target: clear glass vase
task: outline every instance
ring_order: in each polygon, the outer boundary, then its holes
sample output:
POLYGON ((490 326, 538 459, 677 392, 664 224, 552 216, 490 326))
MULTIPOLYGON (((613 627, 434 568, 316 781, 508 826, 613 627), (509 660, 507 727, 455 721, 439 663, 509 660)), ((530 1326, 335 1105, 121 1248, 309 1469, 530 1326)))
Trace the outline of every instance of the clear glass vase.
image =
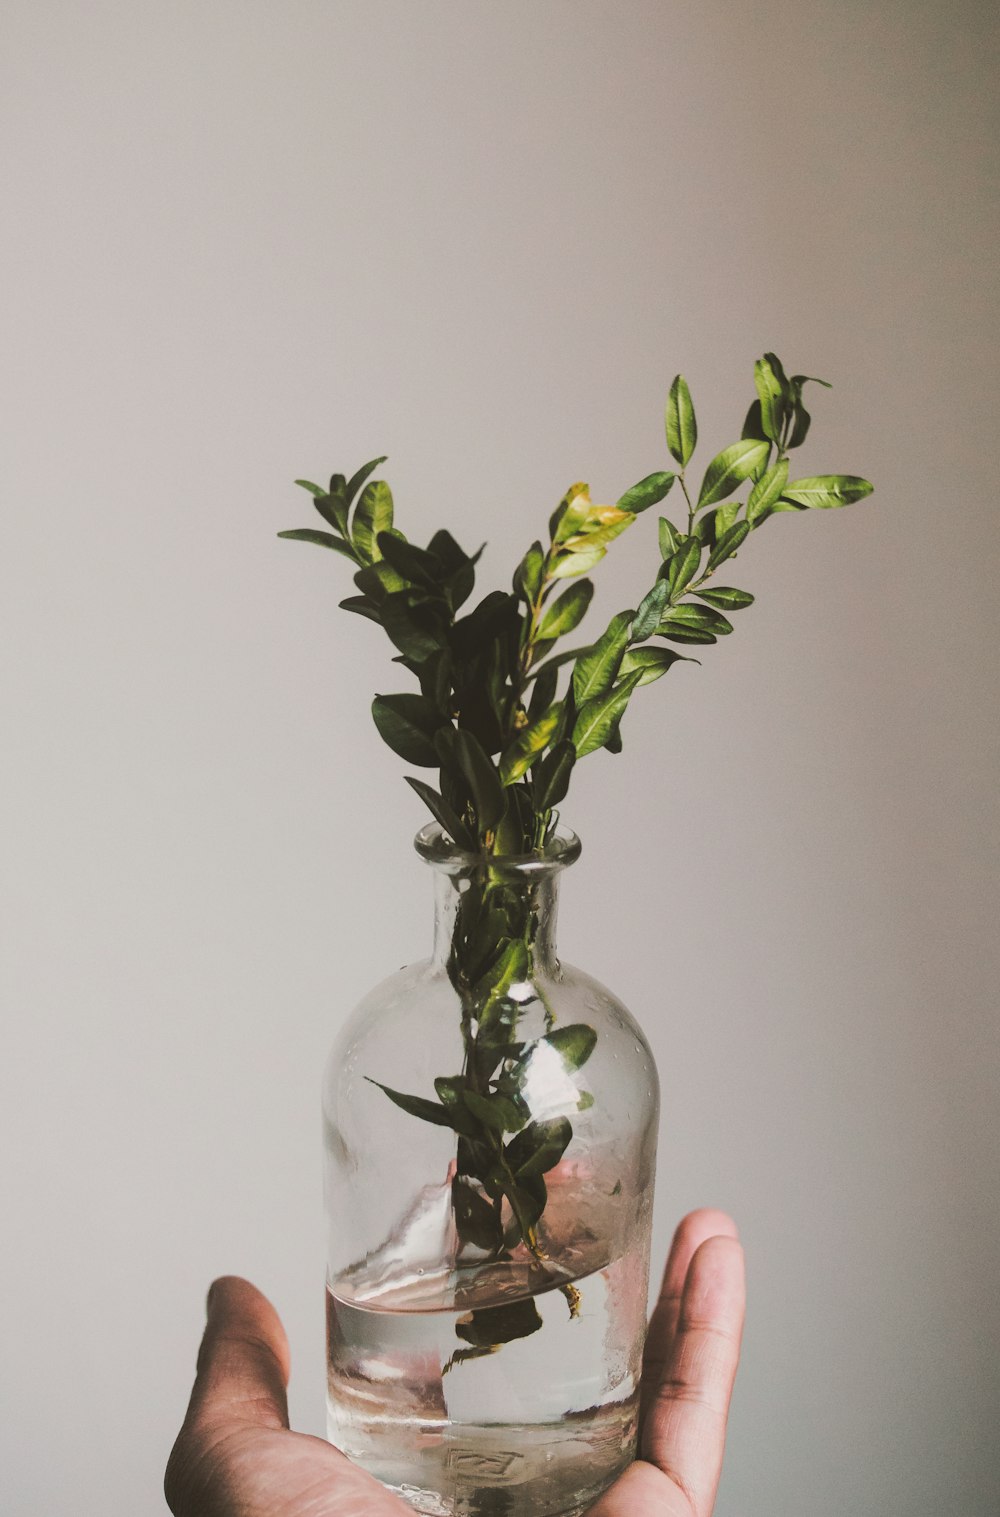
POLYGON ((634 1457, 640 1368, 645 1325, 659 1086, 651 1050, 626 1007, 592 977, 557 960, 554 935, 559 874, 580 855, 576 836, 560 832, 540 857, 488 858, 458 851, 435 824, 417 834, 416 849, 435 870, 434 956, 384 979, 355 1010, 332 1051, 325 1077, 329 1439, 427 1517, 563 1517, 583 1511, 634 1457))

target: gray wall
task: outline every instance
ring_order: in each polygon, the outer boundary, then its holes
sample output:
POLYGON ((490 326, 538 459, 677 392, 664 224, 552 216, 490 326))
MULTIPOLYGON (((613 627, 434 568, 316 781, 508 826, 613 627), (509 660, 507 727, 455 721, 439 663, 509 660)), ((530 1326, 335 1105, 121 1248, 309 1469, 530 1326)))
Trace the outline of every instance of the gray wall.
MULTIPOLYGON (((499 583, 573 478, 607 499, 664 461, 661 400, 678 368, 692 384, 707 450, 735 436, 760 350, 828 378, 804 466, 868 474, 878 494, 848 511, 777 519, 741 557, 737 580, 759 596, 730 639, 649 691, 629 722, 625 754, 587 761, 569 811, 586 851, 564 891, 562 947, 632 1004, 655 1045, 665 1084, 657 1249, 682 1211, 704 1202, 732 1209, 749 1250, 751 1313, 718 1517, 984 1517, 997 1511, 996 906, 996 105, 997 22, 991 5, 914 0, 730 3, 309 3, 8 0, 0 93, 4 160, 3 924, 4 1511, 161 1513, 160 1472, 187 1394, 207 1281, 220 1271, 246 1272, 275 1298, 292 1335, 296 1423, 322 1427, 322 1235, 316 1090, 325 1047, 363 989, 427 945, 431 887, 408 842, 422 815, 366 715, 372 691, 392 686, 378 634, 336 612, 347 566, 273 535, 307 518, 292 478, 350 468, 384 450, 404 526, 418 539, 446 521, 468 542, 489 538, 483 583, 499 583)), ((654 554, 648 518, 601 568, 597 616, 632 601, 654 554)))

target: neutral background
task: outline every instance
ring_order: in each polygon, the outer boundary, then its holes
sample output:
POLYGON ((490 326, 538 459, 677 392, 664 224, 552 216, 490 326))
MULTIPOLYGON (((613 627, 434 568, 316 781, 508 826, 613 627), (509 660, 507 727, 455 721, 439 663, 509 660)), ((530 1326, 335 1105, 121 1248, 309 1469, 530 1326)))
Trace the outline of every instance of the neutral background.
MULTIPOLYGON (((759 596, 730 639, 644 694, 627 725, 625 754, 587 761, 569 809, 586 851, 564 890, 562 951, 617 988, 650 1032, 664 1080, 657 1256, 680 1213, 705 1202, 732 1209, 749 1250, 751 1312, 718 1517, 987 1517, 998 1512, 996 755, 997 21, 989 4, 838 0, 630 3, 11 0, 3 8, 3 861, 3 1510, 161 1515, 160 1472, 186 1400, 208 1280, 223 1270, 247 1273, 274 1297, 290 1329, 297 1425, 322 1429, 322 1235, 317 1085, 326 1047, 361 991, 428 945, 431 883, 409 847, 422 815, 366 711, 392 680, 377 631, 338 612, 347 565, 274 535, 310 517, 294 476, 324 477, 385 451, 403 529, 419 540, 446 521, 467 545, 489 539, 482 584, 501 584, 569 482, 584 477, 605 500, 665 461, 661 401, 678 368, 691 381, 707 455, 736 437, 761 350, 827 378, 802 469, 865 473, 878 492, 849 511, 780 517, 745 551, 732 578, 759 596)), ((656 556, 648 517, 601 568, 597 619, 634 600, 656 556)))

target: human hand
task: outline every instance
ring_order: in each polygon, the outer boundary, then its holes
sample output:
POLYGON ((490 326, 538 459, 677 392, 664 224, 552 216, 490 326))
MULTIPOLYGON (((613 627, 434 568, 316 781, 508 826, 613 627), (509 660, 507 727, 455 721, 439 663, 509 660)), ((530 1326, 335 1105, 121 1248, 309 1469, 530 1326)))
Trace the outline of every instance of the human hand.
MULTIPOLYGON (((209 1293, 208 1318, 189 1409, 166 1468, 165 1492, 174 1517, 414 1517, 410 1509, 325 1440, 289 1431, 286 1395, 289 1367, 287 1340, 277 1314, 265 1297, 246 1281, 229 1276, 214 1283, 209 1293)), ((592 1507, 587 1517, 711 1517, 721 1468, 727 1415, 738 1358, 744 1311, 743 1257, 733 1221, 723 1213, 703 1208, 684 1217, 674 1236, 660 1295, 648 1331, 642 1378, 640 1456, 592 1507)))

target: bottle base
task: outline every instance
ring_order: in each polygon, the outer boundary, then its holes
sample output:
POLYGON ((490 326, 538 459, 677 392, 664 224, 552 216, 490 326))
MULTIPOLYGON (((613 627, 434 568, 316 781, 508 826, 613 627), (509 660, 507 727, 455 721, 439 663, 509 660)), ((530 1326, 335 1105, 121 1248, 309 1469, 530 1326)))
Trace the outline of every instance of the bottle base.
POLYGON ((633 1400, 572 1414, 557 1423, 531 1425, 501 1424, 472 1427, 467 1424, 409 1422, 378 1426, 345 1419, 331 1408, 329 1439, 423 1517, 524 1517, 579 1517, 635 1458, 636 1410, 633 1400))

